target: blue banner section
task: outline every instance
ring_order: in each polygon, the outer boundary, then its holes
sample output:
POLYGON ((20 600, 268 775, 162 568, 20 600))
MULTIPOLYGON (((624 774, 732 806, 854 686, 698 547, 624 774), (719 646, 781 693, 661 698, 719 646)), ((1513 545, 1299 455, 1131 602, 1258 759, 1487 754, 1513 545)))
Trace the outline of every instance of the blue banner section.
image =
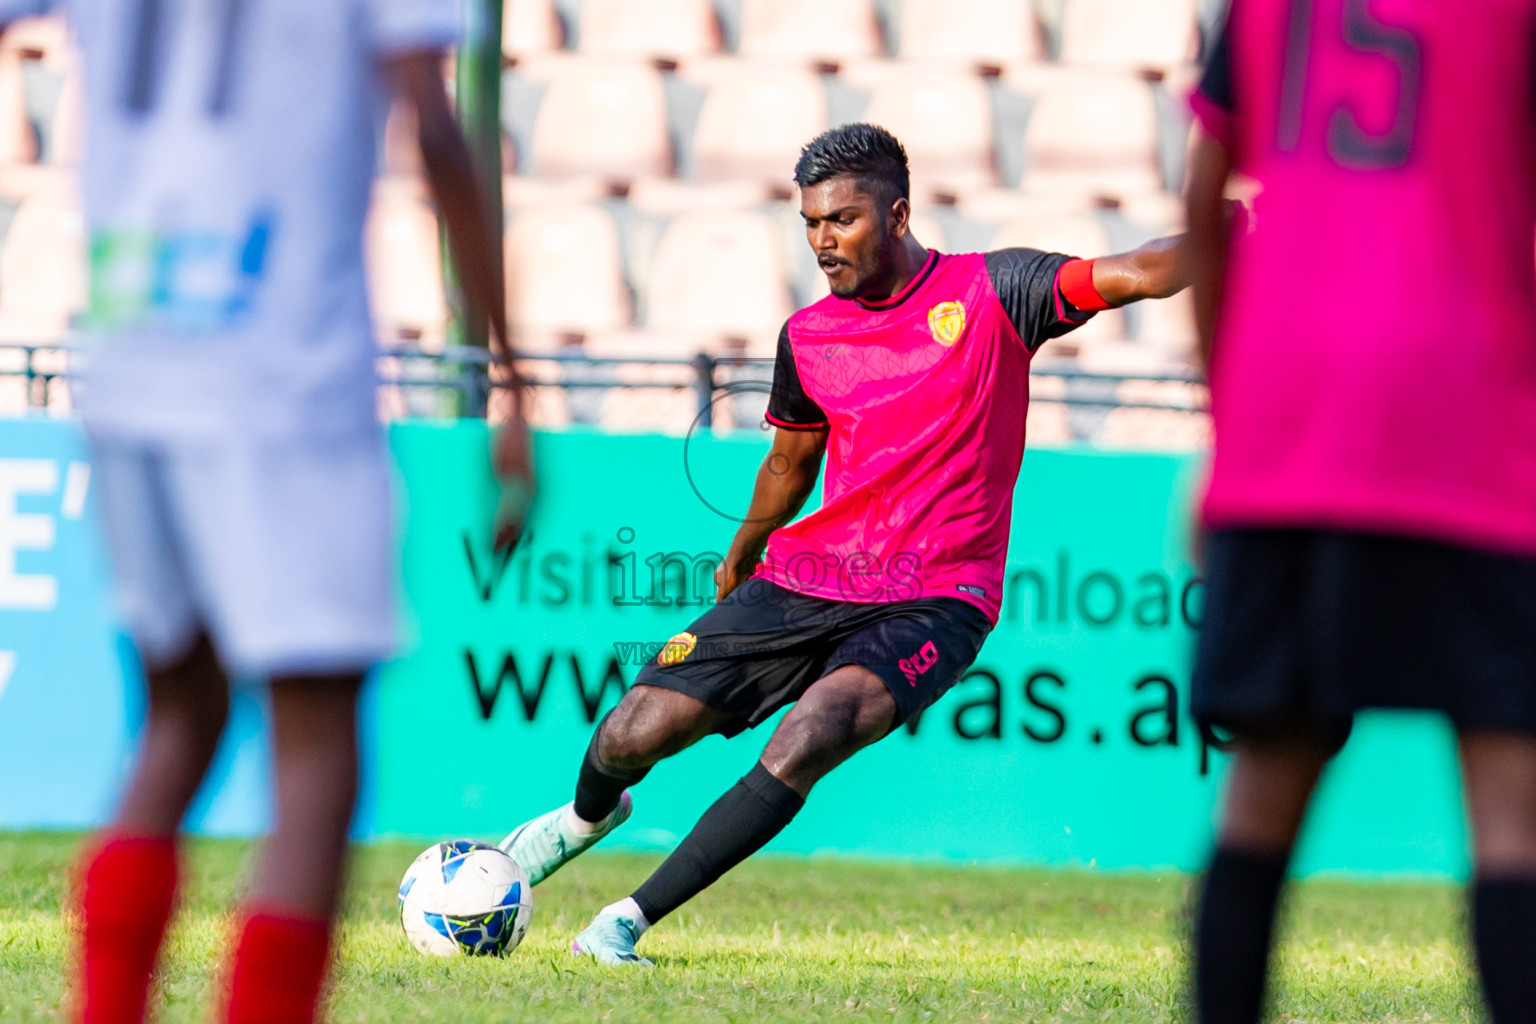
MULTIPOLYGON (((833 772, 771 849, 783 852, 1130 868, 1196 868, 1208 850, 1225 756, 1188 719, 1189 655, 1204 588, 1186 555, 1186 514, 1196 461, 1186 457, 1032 450, 1016 498, 1001 619, 969 675, 921 718, 833 772)), ((656 646, 697 616, 708 601, 710 560, 727 545, 765 447, 762 439, 623 437, 576 431, 537 437, 541 500, 527 540, 510 559, 491 553, 486 530, 495 500, 483 423, 403 423, 391 428, 402 510, 399 567, 409 645, 367 687, 362 714, 365 768, 356 836, 469 834, 492 837, 568 796, 592 723, 616 703, 656 646)), ((0 828, 86 828, 102 821, 121 785, 144 708, 137 660, 111 614, 109 575, 93 515, 88 450, 76 424, 53 420, 0 420, 0 828)), ((1443 723, 1422 715, 1367 715, 1325 781, 1298 856, 1298 870, 1460 876, 1467 869, 1452 736, 1443 723)), ((672 845, 711 801, 751 766, 767 737, 768 727, 731 741, 712 738, 658 767, 639 791, 635 819, 607 843, 615 848, 656 849, 672 845)), ((265 696, 258 682, 237 683, 229 732, 189 825, 202 833, 250 836, 270 820, 265 696)))
MULTIPOLYGON (((113 615, 109 571, 98 532, 91 495, 89 449, 74 423, 43 419, 0 420, 0 781, 0 828, 84 828, 100 823, 111 808, 124 777, 143 712, 143 694, 137 657, 113 615)), ((234 693, 229 728, 211 776, 189 819, 190 828, 212 834, 244 835, 262 831, 268 821, 266 745, 260 687, 243 686, 234 693)))

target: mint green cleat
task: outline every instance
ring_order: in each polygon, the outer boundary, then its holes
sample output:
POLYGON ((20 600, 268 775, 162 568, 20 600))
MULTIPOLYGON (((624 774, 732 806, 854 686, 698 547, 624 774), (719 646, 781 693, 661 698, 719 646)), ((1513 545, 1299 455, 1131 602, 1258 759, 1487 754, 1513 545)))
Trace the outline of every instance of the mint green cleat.
POLYGON ((635 946, 640 930, 636 922, 624 914, 606 908, 597 914, 590 925, 574 938, 571 948, 572 954, 590 956, 600 964, 612 967, 654 967, 654 962, 636 953, 635 946))
POLYGON ((600 828, 587 835, 573 834, 566 825, 571 804, 564 805, 524 823, 508 835, 498 846, 524 870, 531 886, 536 886, 572 859, 586 850, 610 833, 632 815, 632 800, 627 789, 621 796, 618 806, 600 828))

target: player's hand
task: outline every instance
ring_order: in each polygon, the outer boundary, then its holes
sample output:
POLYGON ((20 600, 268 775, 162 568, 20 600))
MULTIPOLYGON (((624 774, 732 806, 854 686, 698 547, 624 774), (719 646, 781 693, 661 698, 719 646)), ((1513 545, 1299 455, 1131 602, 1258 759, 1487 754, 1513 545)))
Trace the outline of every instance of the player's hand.
POLYGON ((1254 213, 1242 200, 1228 198, 1223 200, 1224 211, 1226 216, 1230 238, 1237 239, 1246 237, 1253 228, 1254 220, 1254 213))
POLYGON ((520 412, 514 411, 505 423, 498 428, 493 444, 492 459, 493 472, 500 486, 500 498, 494 519, 493 547, 499 551, 515 546, 522 535, 535 493, 530 438, 527 424, 520 412))
POLYGON ((713 574, 717 589, 715 599, 717 604, 723 600, 740 585, 751 577, 757 566, 757 558, 741 556, 733 553, 727 555, 726 559, 717 565, 713 574))

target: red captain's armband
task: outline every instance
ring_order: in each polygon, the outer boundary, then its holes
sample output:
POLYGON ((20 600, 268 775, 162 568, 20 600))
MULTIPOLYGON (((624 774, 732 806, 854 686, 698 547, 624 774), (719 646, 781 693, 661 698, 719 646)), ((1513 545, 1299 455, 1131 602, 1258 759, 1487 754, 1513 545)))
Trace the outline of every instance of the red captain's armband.
POLYGON ((1094 260, 1072 259, 1061 266, 1058 275, 1058 286, 1063 297, 1081 312, 1096 312, 1111 308, 1110 303, 1105 300, 1095 287, 1093 281, 1093 270, 1094 260))

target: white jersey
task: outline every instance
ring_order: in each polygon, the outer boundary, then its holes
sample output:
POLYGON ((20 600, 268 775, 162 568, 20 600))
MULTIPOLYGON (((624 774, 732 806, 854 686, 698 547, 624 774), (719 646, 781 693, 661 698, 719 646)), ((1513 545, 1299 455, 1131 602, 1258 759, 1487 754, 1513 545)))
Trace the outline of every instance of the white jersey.
MULTIPOLYGON (((376 430, 374 354, 362 256, 362 236, 386 98, 379 59, 391 53, 447 47, 459 39, 459 0, 63 0, 82 51, 87 100, 83 190, 90 237, 92 347, 80 396, 81 412, 94 429, 148 437, 174 437, 227 430, 284 435, 376 430)), ((50 0, 0 0, 0 22, 40 11, 50 0)))

